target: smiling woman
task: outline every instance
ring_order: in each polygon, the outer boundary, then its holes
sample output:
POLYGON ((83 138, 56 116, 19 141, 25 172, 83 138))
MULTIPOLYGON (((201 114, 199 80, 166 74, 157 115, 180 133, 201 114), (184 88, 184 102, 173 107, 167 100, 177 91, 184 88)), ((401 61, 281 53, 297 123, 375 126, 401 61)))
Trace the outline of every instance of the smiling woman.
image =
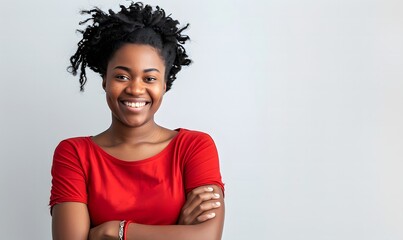
POLYGON ((96 136, 71 138, 62 141, 55 150, 52 168, 52 185, 50 201, 53 239, 92 239, 111 239, 144 240, 173 239, 178 240, 221 239, 224 219, 223 185, 221 178, 217 151, 214 142, 208 134, 192 130, 180 129, 171 130, 158 125, 153 118, 162 103, 165 92, 169 90, 182 66, 190 65, 190 61, 183 46, 188 37, 180 33, 187 27, 178 28, 179 22, 166 15, 163 10, 138 3, 133 3, 128 7, 121 6, 120 12, 110 11, 106 13, 97 8, 82 13, 93 16, 82 23, 92 22, 82 33, 84 38, 79 42, 77 51, 71 58, 70 70, 74 75, 79 71, 82 91, 87 79, 85 70, 88 67, 101 75, 103 88, 106 94, 106 100, 111 111, 112 119, 110 127, 96 136))
POLYGON ((165 72, 165 66, 163 60, 155 49, 148 45, 142 45, 129 43, 124 45, 116 51, 114 55, 108 63, 107 72, 103 80, 103 87, 105 90, 108 104, 113 114, 113 119, 129 127, 133 127, 140 126, 144 124, 154 124, 152 120, 154 116, 161 104, 163 96, 166 90, 166 83, 164 78, 165 72))

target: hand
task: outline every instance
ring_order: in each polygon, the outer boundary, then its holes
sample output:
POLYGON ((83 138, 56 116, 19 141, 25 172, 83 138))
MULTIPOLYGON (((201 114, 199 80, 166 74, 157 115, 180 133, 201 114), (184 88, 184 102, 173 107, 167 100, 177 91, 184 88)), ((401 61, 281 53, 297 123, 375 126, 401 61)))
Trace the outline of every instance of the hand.
POLYGON ((214 191, 213 186, 202 186, 192 190, 192 191, 188 193, 186 202, 182 208, 181 213, 179 217, 178 224, 181 225, 191 225, 201 223, 206 221, 215 217, 215 213, 213 210, 221 206, 220 195, 214 191))
POLYGON ((119 225, 120 221, 109 221, 90 229, 89 238, 89 240, 117 240, 120 238, 118 237, 119 231, 119 225))

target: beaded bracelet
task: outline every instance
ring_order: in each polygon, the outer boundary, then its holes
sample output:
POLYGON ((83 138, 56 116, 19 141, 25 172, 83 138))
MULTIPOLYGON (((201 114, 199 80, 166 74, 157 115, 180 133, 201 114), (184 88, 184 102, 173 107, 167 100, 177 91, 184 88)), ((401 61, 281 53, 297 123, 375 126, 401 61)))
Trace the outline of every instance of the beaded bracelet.
POLYGON ((123 240, 125 239, 124 228, 126 224, 125 225, 126 221, 124 220, 122 220, 119 225, 119 240, 123 240))

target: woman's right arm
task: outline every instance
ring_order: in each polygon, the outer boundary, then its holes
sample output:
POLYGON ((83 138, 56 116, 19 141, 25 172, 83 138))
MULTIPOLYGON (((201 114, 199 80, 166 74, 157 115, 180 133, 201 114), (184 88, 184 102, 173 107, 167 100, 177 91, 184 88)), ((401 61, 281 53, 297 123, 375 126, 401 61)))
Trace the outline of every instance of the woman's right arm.
POLYGON ((87 198, 86 191, 86 183, 85 174, 78 153, 80 152, 76 146, 80 143, 81 139, 76 139, 74 140, 65 140, 59 143, 55 150, 51 172, 52 176, 52 185, 50 201, 52 220, 52 232, 53 240, 87 240, 90 227, 90 221, 88 209, 85 203, 87 198))
POLYGON ((53 240, 87 240, 89 232, 90 226, 90 220, 87 205, 83 203, 75 202, 65 202, 54 205, 52 209, 52 232, 53 240))

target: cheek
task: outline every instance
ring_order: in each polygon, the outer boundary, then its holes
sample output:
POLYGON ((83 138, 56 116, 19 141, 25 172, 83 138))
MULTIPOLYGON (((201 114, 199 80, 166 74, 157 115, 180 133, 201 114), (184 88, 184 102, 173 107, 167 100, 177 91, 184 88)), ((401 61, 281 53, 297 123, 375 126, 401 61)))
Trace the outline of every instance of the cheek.
POLYGON ((117 91, 117 89, 107 85, 105 89, 105 95, 108 106, 112 109, 114 106, 118 105, 117 96, 118 96, 117 91))
POLYGON ((164 94, 165 94, 165 88, 164 90, 163 86, 161 86, 157 88, 152 91, 152 96, 154 104, 155 105, 160 106, 162 102, 164 94))
POLYGON ((118 85, 109 83, 107 82, 105 86, 105 92, 108 97, 112 98, 116 98, 119 94, 120 90, 118 85))
POLYGON ((106 101, 108 106, 110 110, 113 110, 114 106, 114 102, 110 96, 111 95, 106 94, 106 101))

